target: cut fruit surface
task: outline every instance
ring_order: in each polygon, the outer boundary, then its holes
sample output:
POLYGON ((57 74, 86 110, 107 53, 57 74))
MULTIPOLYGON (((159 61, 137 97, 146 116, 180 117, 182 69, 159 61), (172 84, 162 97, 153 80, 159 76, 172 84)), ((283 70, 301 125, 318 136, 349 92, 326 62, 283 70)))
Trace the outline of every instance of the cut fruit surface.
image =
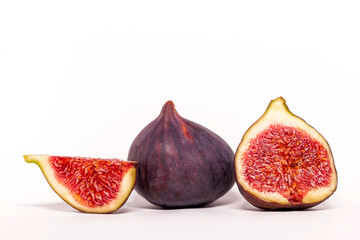
POLYGON ((285 103, 284 99, 280 97, 271 102, 262 117, 249 128, 245 134, 236 152, 235 159, 236 180, 240 191, 249 202, 258 207, 266 209, 275 209, 290 208, 299 209, 311 207, 316 205, 323 201, 333 194, 337 186, 337 175, 331 151, 329 146, 325 139, 313 128, 300 118, 291 113, 285 103))
POLYGON ((46 179, 52 188, 60 197, 74 208, 84 212, 95 213, 107 213, 115 211, 123 205, 132 191, 136 180, 136 162, 123 161, 118 159, 105 159, 95 158, 73 157, 54 156, 42 155, 24 155, 26 162, 35 163, 40 167, 46 179))

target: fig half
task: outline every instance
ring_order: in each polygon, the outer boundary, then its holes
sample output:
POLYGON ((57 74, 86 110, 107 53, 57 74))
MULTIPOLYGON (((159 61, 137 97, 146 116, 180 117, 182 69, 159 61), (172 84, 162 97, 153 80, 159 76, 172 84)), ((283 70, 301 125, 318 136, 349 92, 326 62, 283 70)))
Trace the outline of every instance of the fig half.
POLYGON ((331 150, 327 142, 324 137, 302 119, 290 112, 283 98, 279 97, 271 102, 262 117, 253 124, 246 132, 235 154, 235 164, 236 180, 239 190, 246 200, 255 206, 264 209, 303 209, 315 206, 328 198, 335 192, 337 185, 337 175, 331 150))

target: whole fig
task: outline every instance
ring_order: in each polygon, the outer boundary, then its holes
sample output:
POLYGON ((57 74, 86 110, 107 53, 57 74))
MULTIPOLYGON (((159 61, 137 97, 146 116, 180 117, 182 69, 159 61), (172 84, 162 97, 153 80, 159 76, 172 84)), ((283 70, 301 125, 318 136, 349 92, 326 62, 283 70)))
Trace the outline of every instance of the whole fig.
POLYGON ((130 148, 129 153, 128 160, 139 162, 137 173, 137 181, 135 189, 139 194, 153 204, 163 207, 168 208, 195 207, 211 203, 225 194, 235 184, 234 165, 234 153, 228 144, 220 137, 208 129, 196 123, 183 118, 178 114, 172 101, 169 101, 165 103, 159 116, 144 128, 135 139, 130 148))

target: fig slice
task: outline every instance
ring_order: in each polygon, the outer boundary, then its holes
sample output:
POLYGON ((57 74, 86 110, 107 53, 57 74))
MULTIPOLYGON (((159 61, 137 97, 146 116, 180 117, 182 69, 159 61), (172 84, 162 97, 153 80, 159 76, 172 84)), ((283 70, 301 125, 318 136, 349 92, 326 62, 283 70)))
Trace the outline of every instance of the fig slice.
POLYGON ((116 159, 104 159, 96 158, 74 157, 53 156, 45 155, 24 155, 25 161, 29 163, 35 163, 39 166, 52 189, 66 202, 74 208, 80 211, 90 213, 109 213, 117 210, 125 203, 133 189, 136 181, 136 171, 137 163, 133 162, 116 159))
POLYGON ((302 119, 290 112, 285 102, 285 98, 280 97, 271 101, 265 112, 245 133, 235 155, 235 162, 236 182, 241 193, 248 202, 257 207, 264 209, 303 209, 315 206, 325 200, 333 194, 337 187, 337 175, 331 150, 327 142, 324 137, 302 119))

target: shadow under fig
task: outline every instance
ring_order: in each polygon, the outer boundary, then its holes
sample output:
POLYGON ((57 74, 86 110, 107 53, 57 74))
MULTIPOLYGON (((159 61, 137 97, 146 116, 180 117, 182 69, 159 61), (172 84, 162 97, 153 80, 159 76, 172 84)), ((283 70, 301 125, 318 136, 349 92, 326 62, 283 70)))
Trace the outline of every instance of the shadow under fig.
POLYGON ((204 206, 204 208, 210 208, 222 206, 235 204, 239 201, 240 201, 242 197, 241 196, 239 192, 238 193, 234 191, 229 191, 229 192, 224 195, 224 196, 209 204, 204 206))
POLYGON ((62 212, 68 212, 75 213, 79 212, 79 211, 71 207, 71 206, 64 202, 59 201, 59 202, 44 203, 26 204, 21 205, 24 206, 28 206, 33 207, 42 208, 55 211, 62 212))
POLYGON ((127 207, 135 208, 139 209, 164 210, 172 210, 198 208, 211 208, 223 206, 237 203, 242 198, 240 194, 232 191, 229 191, 229 192, 219 199, 209 204, 208 204, 201 206, 188 207, 178 208, 164 208, 153 204, 149 202, 138 194, 137 193, 133 193, 132 197, 126 204, 127 207))
MULTIPOLYGON (((63 212, 73 213, 90 214, 97 214, 95 213, 85 213, 78 210, 72 207, 66 203, 64 202, 59 201, 59 202, 44 203, 34 204, 24 204, 21 206, 28 206, 42 208, 54 211, 63 212)), ((111 214, 119 214, 131 212, 136 211, 133 209, 125 207, 127 206, 122 206, 121 208, 111 214)))
POLYGON ((269 210, 261 209, 254 206, 248 202, 243 198, 235 204, 233 205, 233 209, 242 210, 242 211, 261 212, 285 212, 300 211, 305 212, 322 211, 330 209, 333 209, 333 207, 329 204, 326 202, 320 204, 316 206, 310 208, 304 209, 298 210, 300 209, 287 209, 269 210))
POLYGON ((136 209, 148 209, 159 210, 164 209, 160 207, 152 204, 146 200, 137 193, 134 190, 129 200, 125 203, 127 207, 133 208, 136 209))
MULTIPOLYGON (((136 192, 133 192, 129 199, 127 200, 121 208, 110 214, 120 214, 133 212, 138 211, 142 209, 155 210, 168 210, 191 209, 198 209, 213 208, 225 206, 229 208, 242 211, 261 212, 280 212, 299 211, 308 212, 329 210, 334 208, 331 203, 327 201, 320 204, 314 207, 306 209, 300 210, 283 209, 281 210, 266 210, 258 208, 252 205, 243 198, 239 191, 232 189, 221 198, 209 204, 201 206, 181 208, 163 208, 150 203, 136 192)), ((53 211, 73 213, 83 213, 72 207, 68 204, 62 201, 57 202, 43 203, 27 204, 23 204, 20 206, 27 206, 47 209, 53 211)), ((85 213, 88 214, 93 214, 91 213, 85 213)))

